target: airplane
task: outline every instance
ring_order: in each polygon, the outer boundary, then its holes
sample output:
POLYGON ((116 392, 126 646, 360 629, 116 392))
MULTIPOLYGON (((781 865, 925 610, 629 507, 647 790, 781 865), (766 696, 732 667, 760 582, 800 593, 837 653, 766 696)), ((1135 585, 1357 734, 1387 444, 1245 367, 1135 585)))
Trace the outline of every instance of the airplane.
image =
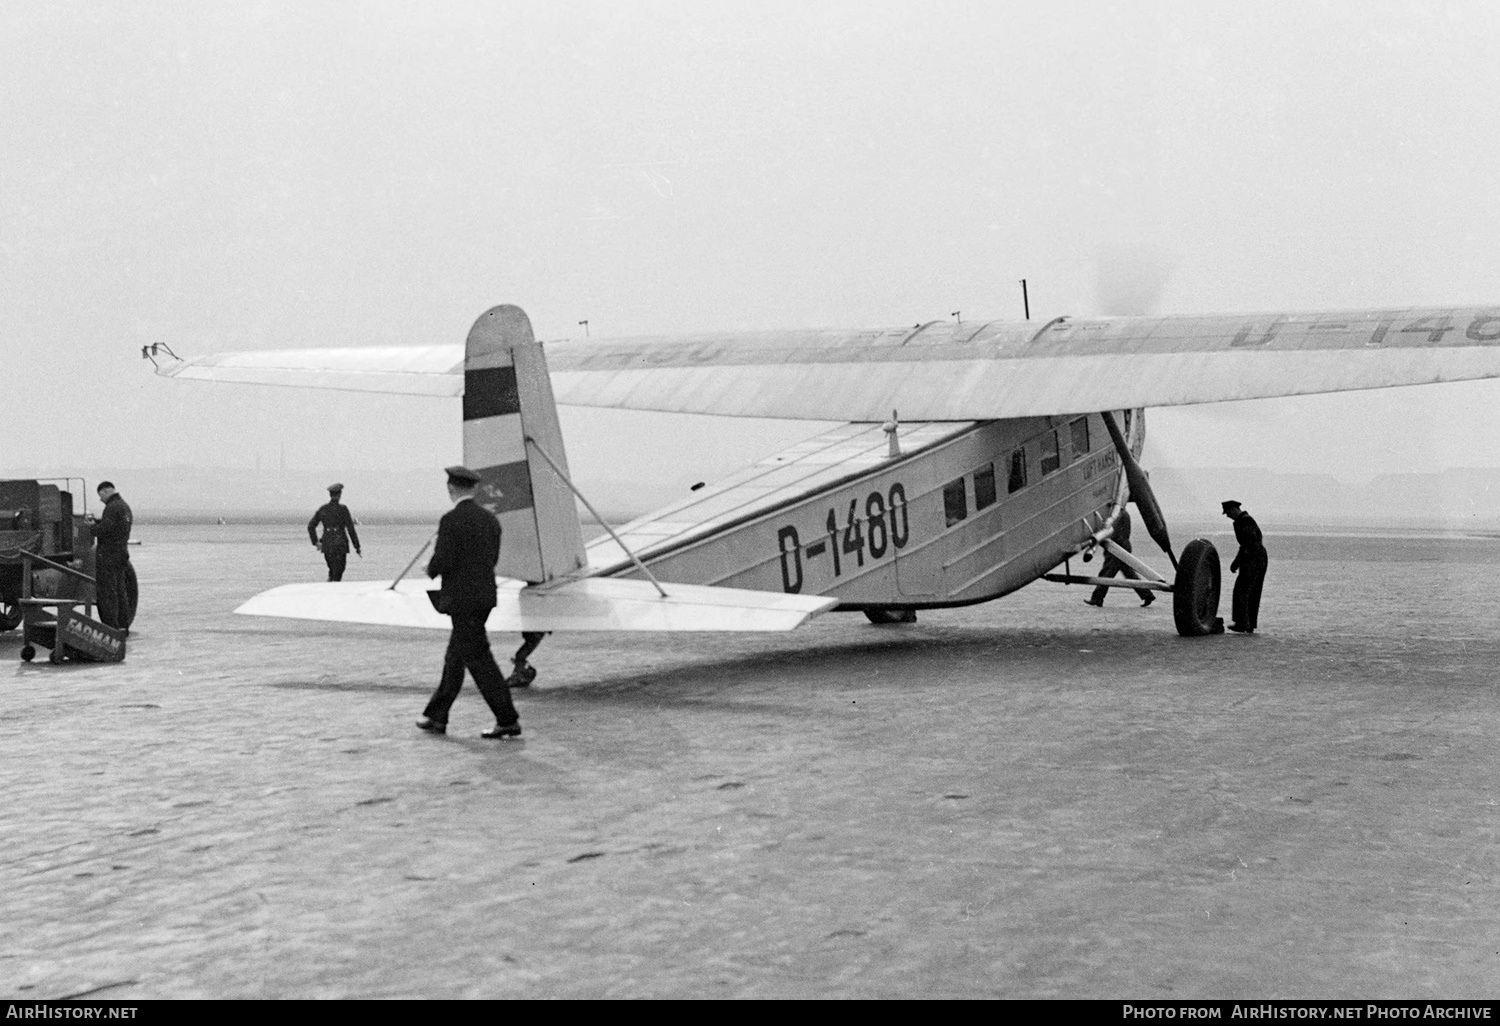
MULTIPOLYGON (((545 632, 557 630, 788 630, 828 610, 861 611, 874 623, 914 622, 917 611, 991 601, 1040 580, 1171 593, 1175 628, 1185 638, 1219 633, 1220 559, 1210 540, 1194 538, 1177 553, 1140 458, 1146 408, 1500 377, 1500 307, 1177 317, 1054 318, 1045 323, 933 321, 892 329, 776 331, 538 342, 524 310, 503 304, 479 316, 463 345, 296 349, 216 354, 181 360, 160 342, 142 348, 160 375, 177 379, 462 397, 464 462, 482 476, 479 501, 499 517, 503 530, 498 604, 487 627, 525 634, 515 667, 528 684, 536 671, 525 660, 545 632), (557 405, 845 422, 585 543, 575 497, 594 511, 570 478, 557 412, 557 405), (1173 567, 1170 579, 1112 540, 1121 513, 1130 502, 1173 567), (1101 578, 1071 571, 1101 550, 1114 554, 1140 577, 1101 578)), ((292 584, 255 595, 237 613, 419 627, 447 627, 431 604, 427 583, 398 581, 292 584)))

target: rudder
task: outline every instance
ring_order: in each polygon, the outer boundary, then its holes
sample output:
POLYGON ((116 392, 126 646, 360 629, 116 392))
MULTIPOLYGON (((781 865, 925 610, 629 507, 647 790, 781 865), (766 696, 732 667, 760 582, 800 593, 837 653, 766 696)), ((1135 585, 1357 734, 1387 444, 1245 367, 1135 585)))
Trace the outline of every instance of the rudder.
POLYGON ((528 316, 518 306, 500 305, 479 316, 466 340, 463 404, 463 463, 478 473, 482 481, 476 501, 496 514, 504 531, 497 574, 538 584, 571 573, 586 565, 581 526, 571 488, 525 440, 529 437, 566 473, 567 467, 562 435, 542 347, 535 339, 528 316))

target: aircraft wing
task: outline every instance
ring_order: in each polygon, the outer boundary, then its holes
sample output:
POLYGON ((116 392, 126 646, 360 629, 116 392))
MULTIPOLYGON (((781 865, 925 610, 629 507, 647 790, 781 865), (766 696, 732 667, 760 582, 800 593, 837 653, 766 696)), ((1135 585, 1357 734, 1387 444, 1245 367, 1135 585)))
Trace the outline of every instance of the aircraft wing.
MULTIPOLYGON (((1145 318, 1056 319, 1050 322, 931 323, 907 328, 854 331, 779 331, 551 342, 545 345, 558 404, 789 419, 881 421, 895 408, 903 420, 975 420, 1297 395, 1500 376, 1500 311, 1500 307, 1409 309, 1334 313, 1145 318)), ((169 376, 448 395, 462 394, 460 347, 437 347, 313 350, 211 356, 158 369, 169 376)))
MULTIPOLYGON (((498 580, 498 602, 486 625, 495 631, 695 631, 699 632, 786 631, 837 605, 837 599, 673 583, 664 584, 665 600, 648 581, 585 578, 539 588, 504 578, 498 580)), ((234 611, 241 614, 405 627, 448 629, 452 621, 436 611, 429 597, 430 583, 419 580, 402 580, 393 591, 386 581, 356 581, 285 585, 257 594, 234 611)))
POLYGON ((322 348, 230 352, 179 360, 158 352, 157 374, 165 377, 238 383, 455 397, 463 394, 464 345, 453 345, 322 348))

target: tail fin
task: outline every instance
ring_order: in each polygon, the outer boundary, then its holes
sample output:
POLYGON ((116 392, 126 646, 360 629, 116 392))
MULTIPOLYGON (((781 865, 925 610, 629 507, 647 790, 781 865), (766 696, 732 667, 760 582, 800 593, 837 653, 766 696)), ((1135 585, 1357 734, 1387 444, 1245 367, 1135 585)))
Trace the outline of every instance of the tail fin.
POLYGON ((473 324, 466 343, 463 406, 463 462, 482 477, 478 501, 498 516, 503 532, 498 574, 539 584, 586 566, 580 521, 571 489, 525 441, 529 436, 566 472, 567 467, 562 436, 542 347, 535 339, 529 319, 521 308, 506 304, 487 311, 473 324))

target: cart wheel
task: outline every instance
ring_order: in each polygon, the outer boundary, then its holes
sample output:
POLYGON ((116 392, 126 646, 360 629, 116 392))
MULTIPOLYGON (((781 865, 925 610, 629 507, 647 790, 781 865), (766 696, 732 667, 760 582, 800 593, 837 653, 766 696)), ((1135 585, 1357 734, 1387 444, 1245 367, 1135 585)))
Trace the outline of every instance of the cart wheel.
POLYGON ((28 662, 32 661, 36 653, 34 646, 28 644, 23 646, 20 651, 20 655, 23 662, 28 662))

